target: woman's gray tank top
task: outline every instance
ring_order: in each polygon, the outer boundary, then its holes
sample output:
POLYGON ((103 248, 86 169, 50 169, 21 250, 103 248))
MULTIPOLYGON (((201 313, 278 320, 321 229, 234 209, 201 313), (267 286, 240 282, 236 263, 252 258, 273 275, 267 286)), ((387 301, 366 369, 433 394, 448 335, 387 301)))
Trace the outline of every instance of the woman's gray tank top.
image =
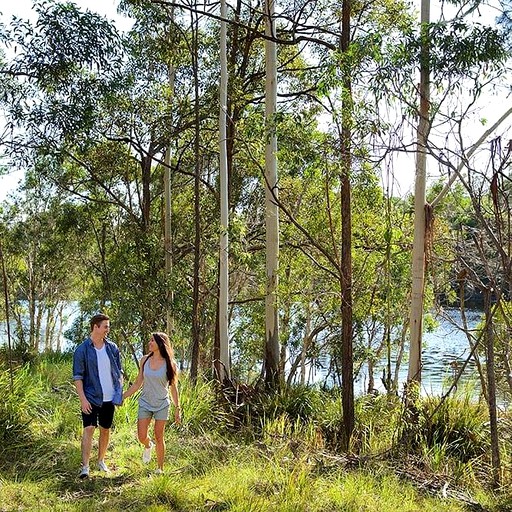
POLYGON ((147 410, 155 412, 160 410, 170 405, 169 391, 169 384, 167 379, 166 366, 165 361, 157 371, 150 368, 150 358, 148 358, 144 366, 144 377, 143 388, 139 400, 140 405, 147 410))

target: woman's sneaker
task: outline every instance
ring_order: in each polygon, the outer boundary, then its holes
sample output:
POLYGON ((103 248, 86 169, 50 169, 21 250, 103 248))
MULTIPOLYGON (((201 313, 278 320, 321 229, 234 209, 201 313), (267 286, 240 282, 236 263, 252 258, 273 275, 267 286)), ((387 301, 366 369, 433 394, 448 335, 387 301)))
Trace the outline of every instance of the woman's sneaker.
POLYGON ((145 448, 143 452, 142 459, 145 464, 149 463, 151 459, 151 454, 154 444, 151 440, 150 443, 149 447, 145 448))
POLYGON ((110 470, 106 464, 103 460, 99 460, 101 461, 98 461, 98 469, 103 472, 108 473, 110 472, 110 470))

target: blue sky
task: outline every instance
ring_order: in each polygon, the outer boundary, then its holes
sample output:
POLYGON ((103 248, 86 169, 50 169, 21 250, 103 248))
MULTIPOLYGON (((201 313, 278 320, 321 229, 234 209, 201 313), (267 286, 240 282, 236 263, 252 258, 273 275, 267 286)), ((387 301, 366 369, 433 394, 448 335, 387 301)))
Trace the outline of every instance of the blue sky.
MULTIPOLYGON (((488 122, 487 127, 491 125, 506 109, 510 103, 510 97, 502 92, 498 97, 491 97, 486 95, 478 101, 464 128, 465 137, 469 146, 478 139, 485 129, 479 119, 486 118, 488 122)), ((118 15, 116 10, 119 0, 73 0, 76 5, 104 15, 108 18, 115 20, 120 29, 127 29, 130 25, 130 21, 118 15)), ((399 189, 398 195, 403 195, 408 192, 412 192, 414 179, 414 157, 410 154, 409 157, 401 157, 402 163, 394 166, 394 176, 399 189)), ((0 19, 5 22, 13 15, 24 18, 33 18, 32 0, 0 0, 0 19)), ((0 177, 0 201, 4 200, 6 195, 15 188, 24 175, 19 171, 0 177)), ((491 0, 491 5, 483 5, 475 15, 477 21, 483 24, 492 24, 499 12, 492 4, 495 0, 491 0)), ((431 21, 438 20, 441 14, 438 0, 431 0, 431 21)), ((434 179, 439 172, 435 165, 430 167, 429 176, 434 179)), ((419 10, 420 0, 412 0, 419 10)), ((414 130, 408 136, 414 138, 414 130)))
MULTIPOLYGON (((117 8, 118 0, 73 0, 76 5, 82 8, 91 10, 105 16, 110 19, 115 20, 120 28, 129 28, 129 20, 122 17, 117 14, 117 8)), ((35 17, 32 8, 33 0, 0 0, 0 19, 4 22, 8 21, 13 15, 22 18, 30 19, 35 17)), ((0 201, 4 200, 9 192, 15 189, 23 177, 23 171, 13 171, 4 176, 0 176, 0 201)))

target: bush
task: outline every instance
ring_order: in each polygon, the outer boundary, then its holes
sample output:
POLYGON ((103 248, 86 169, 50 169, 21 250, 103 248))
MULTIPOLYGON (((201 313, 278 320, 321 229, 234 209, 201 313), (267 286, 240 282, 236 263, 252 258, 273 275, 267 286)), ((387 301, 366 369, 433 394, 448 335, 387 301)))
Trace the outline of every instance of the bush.
POLYGON ((250 393, 246 393, 244 399, 235 404, 231 404, 232 409, 231 414, 235 428, 246 427, 252 435, 261 436, 265 423, 284 418, 291 424, 304 424, 310 421, 314 421, 322 407, 321 393, 315 388, 304 386, 291 386, 272 391, 252 389, 250 393))
POLYGON ((40 378, 33 375, 28 365, 25 365, 12 370, 12 375, 9 368, 1 368, 0 373, 0 395, 2 399, 0 403, 0 438, 3 445, 19 444, 30 435, 30 424, 37 416, 37 412, 41 410, 45 400, 44 390, 40 378))
POLYGON ((418 434, 420 443, 429 448, 437 448, 442 447, 447 455, 453 456, 462 462, 467 462, 486 453, 489 448, 488 416, 486 407, 482 404, 471 403, 469 393, 466 397, 462 396, 449 397, 442 401, 439 397, 430 397, 421 401, 419 407, 419 417, 418 434))

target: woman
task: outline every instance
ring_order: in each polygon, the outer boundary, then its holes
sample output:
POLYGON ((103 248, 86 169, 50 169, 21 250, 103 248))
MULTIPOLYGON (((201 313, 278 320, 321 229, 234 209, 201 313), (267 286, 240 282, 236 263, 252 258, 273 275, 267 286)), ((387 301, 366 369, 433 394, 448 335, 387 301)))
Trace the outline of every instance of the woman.
POLYGON ((174 407, 175 423, 180 425, 181 417, 177 385, 178 371, 172 348, 168 336, 161 332, 153 333, 149 342, 149 353, 141 359, 139 372, 136 380, 123 395, 123 399, 128 398, 143 386, 139 399, 137 432, 139 441, 145 446, 142 459, 144 463, 149 463, 151 459, 151 452, 155 445, 158 466, 156 473, 162 475, 165 455, 164 431, 169 415, 170 402, 169 391, 174 407), (152 418, 154 418, 154 444, 148 434, 149 426, 152 418))

